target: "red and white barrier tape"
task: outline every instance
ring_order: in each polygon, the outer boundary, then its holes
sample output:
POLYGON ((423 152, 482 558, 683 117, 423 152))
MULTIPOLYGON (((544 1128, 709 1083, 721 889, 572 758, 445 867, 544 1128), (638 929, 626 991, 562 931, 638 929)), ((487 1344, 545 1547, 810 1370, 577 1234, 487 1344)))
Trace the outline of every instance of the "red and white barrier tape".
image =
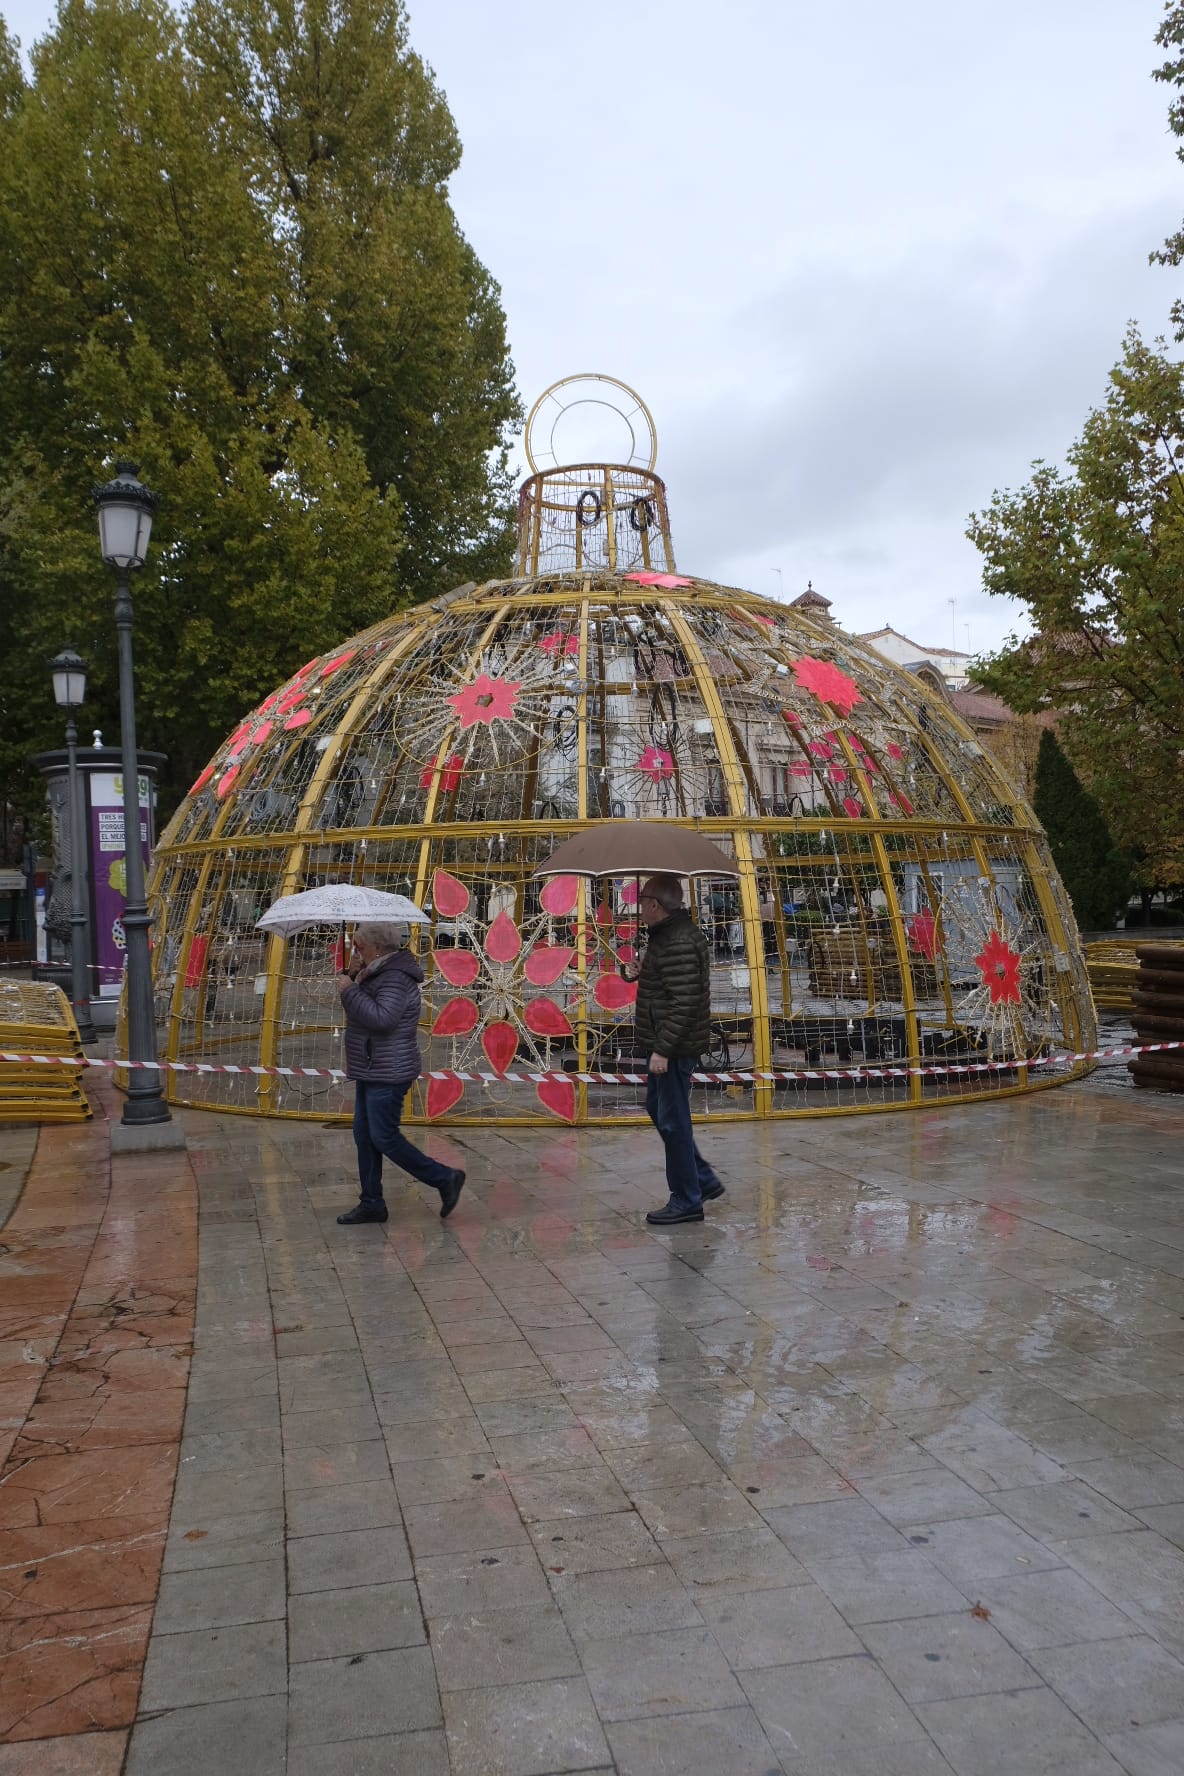
MULTIPOLYGON (((1165 1042, 1039 1057, 923 1066, 896 1065, 847 1068, 812 1068, 716 1072, 698 1071, 692 1076, 697 1083, 744 1084, 805 1080, 897 1079, 974 1074, 1076 1065, 1088 1061, 1123 1058, 1184 1048, 1184 1041, 1165 1042)), ((347 1079, 344 1070, 223 1063, 161 1061, 145 1062, 84 1056, 53 1056, 0 1051, 0 1061, 80 1069, 101 1068, 286 1078, 347 1079)), ((645 1074, 597 1072, 464 1072, 448 1069, 425 1072, 420 1078, 490 1084, 502 1082, 538 1084, 553 1081, 570 1081, 579 1083, 641 1085, 647 1083, 645 1074)))

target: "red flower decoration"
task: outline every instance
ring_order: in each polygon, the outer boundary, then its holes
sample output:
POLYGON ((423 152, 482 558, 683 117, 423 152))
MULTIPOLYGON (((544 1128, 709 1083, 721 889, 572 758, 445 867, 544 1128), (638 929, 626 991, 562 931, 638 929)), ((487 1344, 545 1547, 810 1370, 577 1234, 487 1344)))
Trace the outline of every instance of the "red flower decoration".
POLYGON ((848 816, 854 819, 862 817, 864 812, 862 804, 859 800, 853 797, 845 797, 843 806, 848 816))
POLYGON ((649 745, 635 767, 642 773, 649 776, 655 785, 673 776, 674 764, 672 754, 665 749, 649 745))
POLYGON ((440 765, 430 765, 420 774, 419 787, 426 790, 430 788, 437 769, 440 771, 440 788, 445 793, 451 793, 457 788, 463 774, 464 760, 460 754, 454 752, 440 765))
POLYGON ((628 573, 624 577, 643 586, 656 586, 668 589, 673 589, 692 585, 694 581, 673 574, 648 571, 628 573))
POLYGON ((236 764, 224 774, 216 786, 216 794, 219 800, 223 800, 233 787, 239 774, 239 768, 236 764))
POLYGON ((553 631, 542 638, 537 644, 539 648, 553 658, 578 655, 580 644, 578 636, 558 631, 553 631))
POLYGON ((807 656, 795 662, 793 668, 797 683, 844 716, 849 714, 854 704, 864 701, 853 680, 832 663, 819 660, 807 656))
POLYGON ((459 716, 462 729, 481 722, 490 725, 494 719, 508 719, 512 716, 521 686, 520 682, 492 678, 483 672, 461 691, 447 699, 459 716))
POLYGON ((787 709, 783 709, 782 714, 783 718, 787 724, 795 726, 801 725, 802 717, 794 711, 787 709))
POLYGON ((825 741, 817 740, 809 743, 808 750, 814 755, 823 759, 829 759, 833 757, 833 747, 825 741))
POLYGON ((905 756, 903 749, 896 743, 889 742, 886 747, 887 754, 895 760, 902 761, 905 756))
POLYGON ((293 713, 284 724, 284 731, 296 731, 312 721, 312 712, 304 708, 293 713))
POLYGON ((1021 959, 1019 953, 1009 946, 997 930, 992 930, 982 950, 974 959, 993 1004, 1021 1003, 1020 975, 1021 959))
POLYGON ((207 784, 214 773, 216 767, 214 763, 210 763, 196 779, 189 792, 191 796, 197 794, 207 784))
POLYGON ((900 808, 906 816, 911 816, 914 811, 914 805, 909 797, 902 792, 889 792, 889 801, 900 808))
POLYGON ((908 916, 905 922, 907 935, 910 948, 927 960, 935 960, 937 956, 937 929, 935 916, 926 910, 908 916))

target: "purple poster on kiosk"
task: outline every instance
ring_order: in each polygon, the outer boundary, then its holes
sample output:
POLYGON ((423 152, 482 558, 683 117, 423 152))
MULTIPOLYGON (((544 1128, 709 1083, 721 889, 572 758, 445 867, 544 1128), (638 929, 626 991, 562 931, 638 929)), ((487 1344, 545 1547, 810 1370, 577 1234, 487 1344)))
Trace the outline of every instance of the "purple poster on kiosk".
MULTIPOLYGON (((121 773, 90 773, 90 802, 94 946, 99 998, 118 998, 122 983, 126 946, 123 922, 126 891, 125 830, 123 804, 123 778, 121 773)), ((146 875, 149 863, 151 842, 151 807, 149 781, 143 774, 139 777, 140 841, 146 875)))

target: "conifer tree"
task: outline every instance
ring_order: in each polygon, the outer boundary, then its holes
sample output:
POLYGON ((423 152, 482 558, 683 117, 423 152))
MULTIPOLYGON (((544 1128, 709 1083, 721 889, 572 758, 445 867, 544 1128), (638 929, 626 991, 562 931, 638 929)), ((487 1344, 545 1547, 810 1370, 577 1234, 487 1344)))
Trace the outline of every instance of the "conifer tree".
POLYGON ((1051 729, 1045 729, 1040 740, 1035 779, 1034 809, 1048 836, 1050 848, 1081 930, 1108 929, 1125 910, 1131 890, 1130 862, 1114 845, 1110 831, 1096 799, 1085 789, 1051 729))

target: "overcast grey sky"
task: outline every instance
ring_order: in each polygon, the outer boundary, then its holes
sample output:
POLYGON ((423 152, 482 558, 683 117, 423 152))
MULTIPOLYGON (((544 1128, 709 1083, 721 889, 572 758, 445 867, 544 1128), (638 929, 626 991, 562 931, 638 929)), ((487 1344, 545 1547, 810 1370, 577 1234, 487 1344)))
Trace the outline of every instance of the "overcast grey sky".
MULTIPOLYGON (((527 404, 551 382, 574 371, 603 370, 637 387, 655 415, 680 567, 775 596, 814 581, 848 629, 893 624, 924 643, 989 648, 1015 624, 1014 613, 981 593, 977 554, 963 536, 967 513, 1025 479, 1033 457, 1059 459, 1104 391, 1129 318, 1151 336, 1164 330, 1184 274, 1147 265, 1147 255, 1184 218, 1184 172, 1165 122, 1169 91, 1150 80, 1164 0, 997 0, 989 7, 930 0, 598 0, 590 7, 546 7, 537 0, 410 0, 412 41, 437 72, 466 148, 452 196, 461 224, 502 287, 520 389, 527 404)), ((53 9, 37 0, 0 0, 0 10, 27 45, 46 28, 53 9)))

